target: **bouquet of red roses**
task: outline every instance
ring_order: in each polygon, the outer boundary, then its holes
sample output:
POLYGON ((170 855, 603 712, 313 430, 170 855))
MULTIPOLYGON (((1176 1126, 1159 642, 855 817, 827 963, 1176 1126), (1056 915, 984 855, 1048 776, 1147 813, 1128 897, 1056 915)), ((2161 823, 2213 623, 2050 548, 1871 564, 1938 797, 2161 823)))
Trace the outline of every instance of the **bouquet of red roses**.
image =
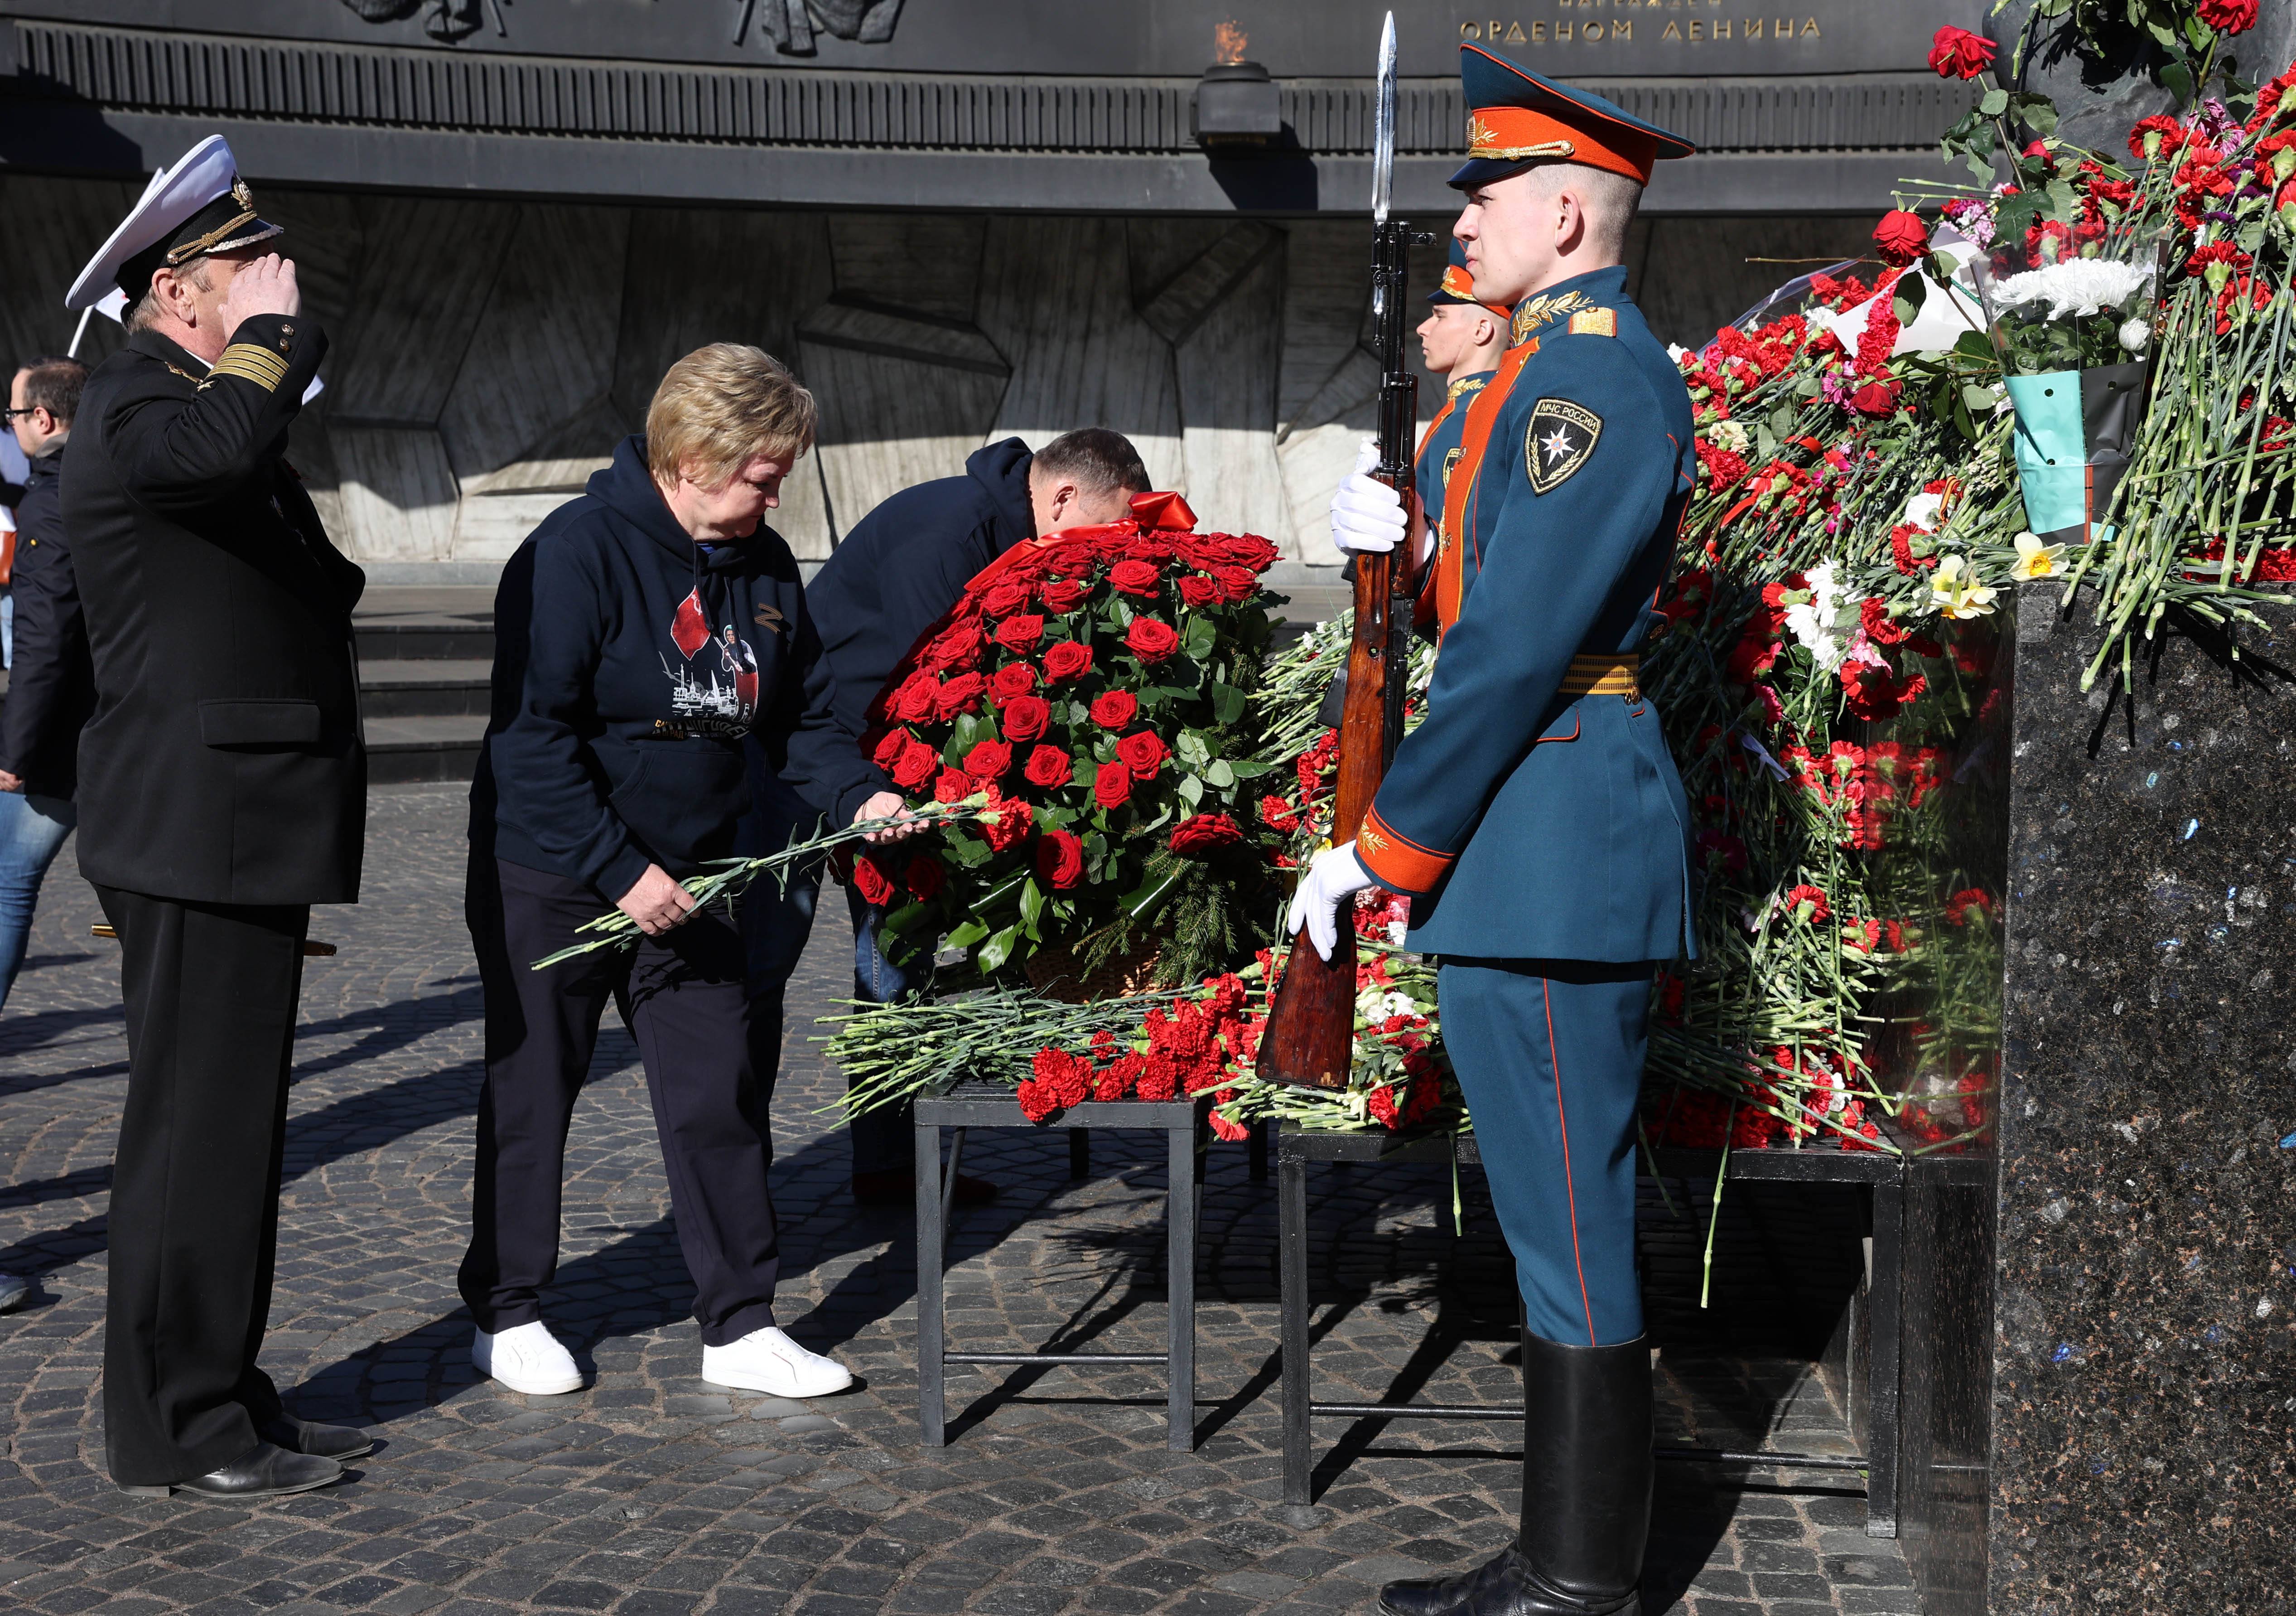
POLYGON ((1250 699, 1273 630, 1261 578, 1278 553, 1264 537, 1193 532, 1194 517, 1176 494, 1136 496, 1133 519, 1017 545, 972 580, 955 606, 913 649, 880 695, 865 745, 911 797, 953 802, 982 792, 1006 810, 992 823, 944 831, 934 852, 856 857, 850 877, 866 899, 893 908, 886 930, 895 948, 966 948, 983 977, 1054 957, 1077 984, 1110 962, 1152 951, 1152 979, 1166 985, 1202 980, 1250 951, 1277 901, 1268 855, 1284 839, 1258 822, 1250 780, 1265 772, 1250 699))

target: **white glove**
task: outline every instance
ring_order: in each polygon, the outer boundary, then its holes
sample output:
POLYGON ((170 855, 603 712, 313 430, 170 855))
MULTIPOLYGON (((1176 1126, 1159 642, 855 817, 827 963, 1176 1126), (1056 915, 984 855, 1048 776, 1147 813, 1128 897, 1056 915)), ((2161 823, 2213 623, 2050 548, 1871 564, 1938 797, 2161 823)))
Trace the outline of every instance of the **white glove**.
POLYGON ((1287 931, 1295 936, 1305 924, 1309 939, 1321 957, 1328 963, 1336 942, 1338 909, 1356 893, 1377 884, 1361 865, 1353 842, 1325 849, 1316 856, 1298 884, 1287 915, 1287 931))
POLYGON ((1333 544, 1344 554, 1390 552, 1404 538, 1408 524, 1402 500, 1394 489, 1367 475, 1380 462, 1376 439, 1369 435, 1362 439, 1355 468, 1336 491, 1330 509, 1333 544))

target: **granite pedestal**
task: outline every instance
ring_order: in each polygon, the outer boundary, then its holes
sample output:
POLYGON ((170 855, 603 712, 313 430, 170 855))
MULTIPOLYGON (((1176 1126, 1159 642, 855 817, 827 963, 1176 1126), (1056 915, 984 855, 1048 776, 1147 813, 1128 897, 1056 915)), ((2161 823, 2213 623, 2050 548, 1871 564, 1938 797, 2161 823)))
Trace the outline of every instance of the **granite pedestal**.
POLYGON ((2296 1539, 2287 1504, 2296 1482, 2296 605, 2273 603, 2238 658, 2204 621, 2169 618, 2124 687, 2079 688, 2099 643, 2088 596, 2066 616, 2061 586, 2034 583, 1957 645, 1969 697, 1946 770, 1950 807, 1902 856, 1923 863, 1939 896, 1985 893, 1937 929, 1927 1002, 1898 1005, 1888 1067, 1937 1144, 1907 1169, 1903 1521, 1906 1551, 1930 1614, 2287 1610, 2296 1592, 2296 1539))

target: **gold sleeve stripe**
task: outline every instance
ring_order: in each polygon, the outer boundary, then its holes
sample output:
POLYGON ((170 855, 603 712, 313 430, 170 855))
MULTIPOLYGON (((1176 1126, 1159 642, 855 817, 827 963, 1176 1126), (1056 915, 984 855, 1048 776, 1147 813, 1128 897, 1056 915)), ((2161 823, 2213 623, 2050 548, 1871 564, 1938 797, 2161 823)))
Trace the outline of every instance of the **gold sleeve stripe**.
POLYGON ((267 392, 275 391, 286 376, 288 367, 285 359, 256 345, 234 343, 227 347, 210 371, 210 378, 234 375, 252 382, 267 392))

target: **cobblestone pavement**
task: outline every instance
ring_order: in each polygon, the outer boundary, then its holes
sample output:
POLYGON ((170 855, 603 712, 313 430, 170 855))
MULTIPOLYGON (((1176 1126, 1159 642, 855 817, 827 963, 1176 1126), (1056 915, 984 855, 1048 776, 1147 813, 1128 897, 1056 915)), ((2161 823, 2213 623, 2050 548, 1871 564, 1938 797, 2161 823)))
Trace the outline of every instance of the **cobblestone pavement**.
MULTIPOLYGON (((306 1415, 377 1427, 385 1445, 336 1489, 255 1507, 127 1499, 102 1474, 99 1400, 107 1163, 126 1071, 112 946, 87 938, 95 908, 67 852, 53 874, 0 1045, 0 1267, 40 1276, 34 1306, 0 1322, 0 1390, 10 1428, 0 1478, 0 1584, 6 1600, 45 1612, 596 1612, 829 1616, 1368 1611, 1382 1579, 1468 1563, 1510 1537, 1516 1435, 1497 1423, 1321 1422, 1316 1505, 1285 1511, 1278 1481, 1273 1196, 1234 1145, 1213 1150, 1201 1264, 1198 1449, 1166 1452, 1159 1373, 1122 1368, 952 1372, 950 1446, 921 1448, 914 1422, 914 1265, 906 1215, 855 1207, 843 1136, 819 1112, 837 1080, 804 1041, 807 1013, 842 990, 840 937, 824 924, 794 987, 791 1056, 776 1101, 776 1195, 788 1224, 783 1323, 863 1377, 851 1393, 801 1406, 705 1386, 649 1112, 629 1041, 613 1021, 574 1127, 561 1277, 545 1308, 596 1383, 577 1396, 522 1399, 474 1380, 452 1276, 465 1230, 466 1153, 479 1070, 480 1001, 459 920, 463 808, 459 792, 401 788, 375 793, 364 905, 319 912, 314 932, 344 949, 309 971, 291 1106, 279 1280, 265 1364, 306 1415)), ((1509 1276, 1472 1177, 1464 1187, 1465 1237, 1446 1240, 1453 1185, 1442 1170, 1330 1168, 1312 1177, 1318 1391, 1335 1398, 1513 1400, 1509 1276)), ((1070 1182, 1064 1137, 1000 1131, 968 1146, 966 1166, 1003 1184, 1003 1201, 962 1218, 948 1289, 955 1345, 1024 1350, 1054 1341, 1153 1352, 1163 1335, 1160 1136, 1098 1134, 1092 1177, 1070 1182)), ((1866 1539, 1854 1477, 1662 1465, 1647 1608, 1708 1616, 1915 1611, 1895 1543, 1866 1539)), ((1663 1431, 1677 1441, 1850 1451, 1833 1399, 1807 1363, 1765 1354, 1764 1325, 1792 1311, 1760 1296, 1734 1315, 1675 1308, 1661 1366, 1663 1431)), ((1776 1255, 1726 1202, 1715 1280, 1723 1292, 1775 1280, 1776 1255)), ((1703 1213, 1677 1227, 1677 1255, 1704 1243, 1703 1213)))

